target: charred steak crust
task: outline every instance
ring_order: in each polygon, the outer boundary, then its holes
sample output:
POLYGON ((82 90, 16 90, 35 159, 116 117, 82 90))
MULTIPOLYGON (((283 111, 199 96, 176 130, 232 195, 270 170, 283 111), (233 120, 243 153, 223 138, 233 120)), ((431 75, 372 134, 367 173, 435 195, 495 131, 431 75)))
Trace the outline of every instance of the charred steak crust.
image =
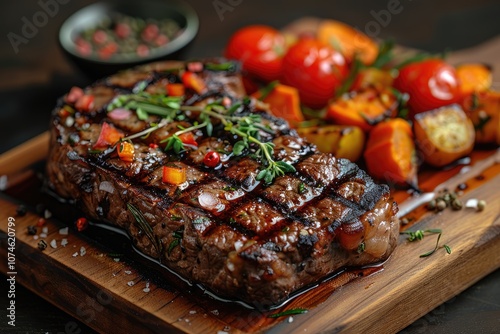
MULTIPOLYGON (((120 161, 115 152, 91 152, 104 123, 108 122, 128 135, 144 130, 158 119, 139 120, 134 111, 129 118, 121 120, 111 119, 106 113, 106 105, 118 94, 134 92, 140 85, 148 91, 164 90, 165 84, 180 82, 177 69, 183 70, 187 64, 180 62, 161 62, 126 71, 100 81, 85 89, 84 94, 94 96, 93 105, 87 110, 79 110, 68 96, 59 101, 52 118, 50 151, 47 167, 49 185, 61 196, 74 199, 91 218, 106 221, 126 230, 139 250, 161 262, 190 281, 200 283, 219 295, 261 305, 273 305, 282 301, 295 291, 343 267, 368 265, 387 259, 397 244, 399 225, 396 217, 397 205, 391 200, 388 186, 375 184, 368 175, 353 163, 321 152, 301 138, 282 121, 265 113, 265 107, 254 101, 246 105, 246 112, 262 113, 263 119, 276 133, 264 139, 274 142, 274 158, 294 165, 296 171, 276 178, 269 186, 255 180, 262 165, 250 154, 227 158, 218 169, 207 168, 202 164, 204 154, 211 150, 230 152, 236 139, 221 132, 209 137, 205 133, 197 132, 198 148, 176 155, 149 144, 169 136, 178 129, 179 122, 175 122, 150 134, 146 139, 134 139, 135 152, 133 162, 120 161), (162 167, 172 161, 186 169, 187 183, 183 188, 162 181, 162 167), (127 205, 135 207, 151 227, 155 240, 139 225, 127 205), (208 208, 201 199, 204 195, 216 200, 217 206, 208 208)), ((244 91, 238 74, 235 70, 217 71, 203 69, 198 73, 209 89, 203 94, 197 94, 186 88, 184 104, 204 104, 219 98, 228 98, 233 103, 244 99, 244 91)), ((192 124, 194 119, 186 119, 183 123, 192 124)))

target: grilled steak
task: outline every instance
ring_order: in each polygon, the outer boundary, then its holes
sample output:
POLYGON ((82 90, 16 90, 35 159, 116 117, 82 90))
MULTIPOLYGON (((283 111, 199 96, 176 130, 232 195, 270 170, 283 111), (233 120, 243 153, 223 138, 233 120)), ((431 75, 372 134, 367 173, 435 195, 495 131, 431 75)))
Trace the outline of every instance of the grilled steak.
POLYGON ((139 250, 161 262, 190 281, 202 284, 216 294, 262 305, 272 305, 284 300, 293 292, 345 267, 366 265, 386 260, 396 246, 398 233, 397 206, 391 199, 388 186, 375 184, 370 177, 353 163, 322 153, 291 130, 285 122, 270 115, 259 101, 246 98, 235 64, 220 62, 198 63, 167 62, 151 64, 117 74, 82 90, 75 88, 59 101, 52 118, 50 155, 47 166, 49 184, 60 196, 76 200, 90 218, 108 222, 126 230, 139 250), (206 152, 217 152, 220 162, 206 164, 206 152), (249 117, 255 122, 253 132, 237 121, 249 117), (169 167, 180 173, 180 181, 164 175, 169 167), (235 131, 217 115, 224 115, 231 125, 250 135, 246 137, 235 131), (281 162, 282 170, 270 175, 263 172, 281 162), (123 143, 133 143, 133 152, 126 157, 123 143), (274 144, 267 153, 263 152, 262 143, 274 144), (175 105, 176 100, 183 105, 181 112, 175 105), (175 116, 158 115, 167 111, 175 116))

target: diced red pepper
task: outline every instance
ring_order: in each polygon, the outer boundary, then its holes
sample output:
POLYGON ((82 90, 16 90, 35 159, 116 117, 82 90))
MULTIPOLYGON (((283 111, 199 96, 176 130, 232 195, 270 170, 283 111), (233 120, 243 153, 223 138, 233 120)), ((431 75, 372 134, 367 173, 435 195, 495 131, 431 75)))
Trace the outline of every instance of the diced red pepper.
POLYGON ((94 101, 94 96, 92 95, 84 95, 80 97, 79 97, 76 102, 75 104, 75 108, 83 112, 88 112, 93 107, 94 101))
POLYGON ((133 144, 129 142, 122 142, 117 146, 117 150, 119 157, 122 161, 129 162, 133 162, 134 160, 134 154, 135 150, 133 144))
POLYGON ((159 146, 159 145, 155 143, 151 143, 150 142, 149 147, 153 149, 157 149, 159 146))
POLYGON ((43 227, 46 223, 46 219, 42 217, 41 219, 40 217, 37 223, 37 227, 43 227))
POLYGON ((186 173, 186 168, 182 167, 174 166, 163 166, 163 170, 162 181, 165 183, 173 184, 174 185, 178 185, 183 183, 186 182, 187 178, 186 173))
POLYGON ((77 102, 77 100, 83 96, 84 96, 84 91, 80 87, 74 86, 73 86, 65 98, 65 101, 68 103, 73 103, 77 102))
POLYGON ((166 85, 166 89, 169 96, 183 96, 185 93, 184 85, 179 83, 170 83, 166 85))
POLYGON ((201 77, 194 73, 189 71, 185 71, 182 75, 182 81, 185 87, 191 89, 193 89, 196 93, 201 94, 205 92, 206 92, 207 88, 205 83, 201 77))
POLYGON ((96 142, 93 147, 95 149, 103 149, 107 148, 111 145, 114 144, 124 137, 123 133, 112 126, 105 122, 102 125, 101 131, 99 136, 96 142))
POLYGON ((192 132, 189 132, 179 135, 179 137, 183 143, 183 144, 188 145, 195 146, 197 147, 198 145, 192 132))
POLYGON ((78 232, 81 232, 88 228, 88 220, 86 218, 82 217, 76 220, 75 225, 77 229, 78 232))

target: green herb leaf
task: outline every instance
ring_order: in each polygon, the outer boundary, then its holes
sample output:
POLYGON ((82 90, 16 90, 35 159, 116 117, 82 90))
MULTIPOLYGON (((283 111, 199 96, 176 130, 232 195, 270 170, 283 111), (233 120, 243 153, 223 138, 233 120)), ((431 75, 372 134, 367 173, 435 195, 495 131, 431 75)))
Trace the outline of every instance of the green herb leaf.
POLYGON ((447 246, 449 245, 444 244, 443 246, 447 253, 450 254, 452 253, 451 247, 447 246))
POLYGON ((241 140, 241 141, 236 142, 233 147, 233 154, 236 156, 240 156, 244 149, 248 147, 248 143, 244 141, 241 140))
POLYGON ((225 62, 223 63, 205 63, 204 67, 206 70, 215 71, 235 71, 236 67, 235 63, 231 62, 225 62))
POLYGON ((296 309, 291 309, 281 312, 272 314, 267 317, 271 318, 275 318, 292 315, 303 314, 308 312, 308 310, 303 308, 294 308, 296 309))
POLYGON ((155 248, 161 259, 162 245, 160 241, 154 234, 151 226, 146 220, 144 216, 140 210, 139 210, 133 205, 131 203, 127 203, 127 207, 134 217, 139 227, 148 238, 155 248))
POLYGON ((276 80, 271 82, 268 85, 260 89, 259 92, 260 95, 259 100, 263 101, 274 89, 279 83, 280 82, 276 80))
POLYGON ((298 186, 298 192, 299 194, 303 194, 307 191, 305 187, 305 184, 302 182, 300 182, 298 186))

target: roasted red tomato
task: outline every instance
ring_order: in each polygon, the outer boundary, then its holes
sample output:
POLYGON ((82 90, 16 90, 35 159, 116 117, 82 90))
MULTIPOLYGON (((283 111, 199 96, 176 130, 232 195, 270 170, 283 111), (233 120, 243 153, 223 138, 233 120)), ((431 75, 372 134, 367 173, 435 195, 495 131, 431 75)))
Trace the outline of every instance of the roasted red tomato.
POLYGON ((280 78, 282 67, 282 61, 286 48, 285 38, 279 31, 271 27, 262 25, 253 25, 242 28, 233 34, 228 43, 225 52, 225 57, 231 59, 235 59, 240 61, 244 70, 261 80, 268 81, 276 80, 280 78))
POLYGON ((348 72, 348 66, 344 57, 338 52, 328 45, 315 39, 306 38, 299 41, 289 49, 283 60, 283 82, 288 85, 295 87, 299 90, 299 95, 302 103, 313 108, 320 108, 326 105, 329 99, 335 95, 335 92, 345 78, 348 72))
POLYGON ((408 93, 410 97, 408 103, 413 113, 417 113, 426 111, 459 102, 461 98, 459 82, 455 69, 450 65, 439 59, 430 59, 409 64, 400 69, 398 77, 394 80, 394 87, 402 92, 408 93))

